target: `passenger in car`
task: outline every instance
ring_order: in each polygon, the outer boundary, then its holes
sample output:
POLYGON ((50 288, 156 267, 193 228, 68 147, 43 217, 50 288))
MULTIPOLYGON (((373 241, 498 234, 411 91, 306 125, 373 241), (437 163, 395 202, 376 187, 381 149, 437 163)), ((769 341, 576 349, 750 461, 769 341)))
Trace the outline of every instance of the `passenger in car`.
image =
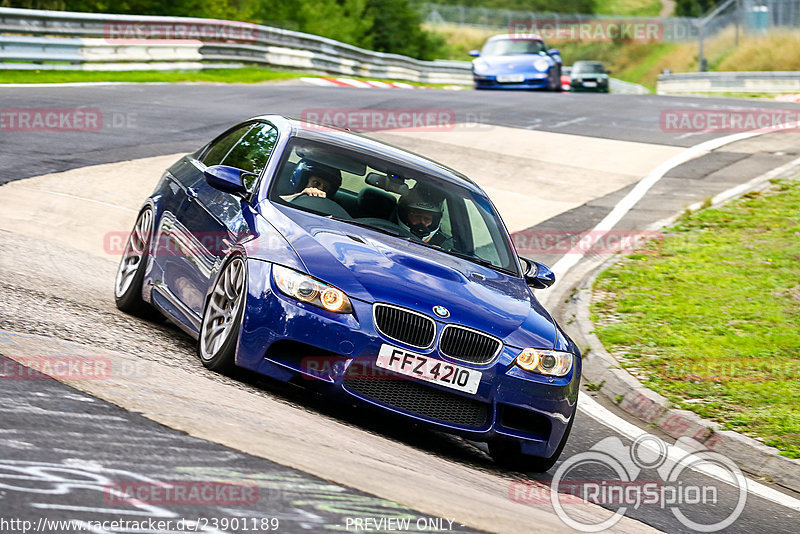
POLYGON ((341 172, 335 168, 309 160, 301 160, 298 164, 293 173, 291 179, 292 187, 296 192, 289 195, 281 196, 282 200, 289 201, 300 195, 306 195, 315 197, 332 198, 342 183, 341 172))

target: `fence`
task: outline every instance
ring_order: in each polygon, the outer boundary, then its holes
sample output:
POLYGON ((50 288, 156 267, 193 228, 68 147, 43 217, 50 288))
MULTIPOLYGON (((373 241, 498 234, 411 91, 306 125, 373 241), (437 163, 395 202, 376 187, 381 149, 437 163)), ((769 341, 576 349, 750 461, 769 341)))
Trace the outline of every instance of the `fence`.
POLYGON ((560 20, 571 22, 593 21, 611 19, 620 21, 645 19, 656 23, 663 28, 664 40, 668 42, 682 42, 698 40, 699 28, 703 24, 705 37, 709 37, 726 27, 734 25, 741 26, 745 33, 764 33, 774 28, 800 27, 800 0, 736 0, 730 7, 711 19, 688 17, 633 17, 587 14, 573 14, 543 13, 430 3, 420 5, 419 10, 425 21, 430 25, 449 24, 462 25, 500 31, 507 30, 515 23, 522 21, 534 22, 543 20, 556 23, 560 20))
POLYGON ((299 69, 338 75, 377 77, 429 83, 449 83, 468 84, 472 82, 470 62, 457 61, 423 61, 403 56, 370 51, 322 37, 267 26, 209 19, 77 13, 5 8, 0 8, 0 69, 77 69, 90 70, 105 69, 122 70, 200 68, 254 64, 291 69, 299 69))

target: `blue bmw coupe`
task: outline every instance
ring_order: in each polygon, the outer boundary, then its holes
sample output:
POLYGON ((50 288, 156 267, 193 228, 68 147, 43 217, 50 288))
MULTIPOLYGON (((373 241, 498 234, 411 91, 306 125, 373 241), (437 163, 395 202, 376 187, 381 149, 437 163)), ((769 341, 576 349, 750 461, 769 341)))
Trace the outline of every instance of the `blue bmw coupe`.
POLYGON ((477 57, 473 61, 472 67, 475 89, 544 89, 554 91, 561 91, 561 71, 562 61, 558 49, 547 49, 544 42, 540 37, 533 35, 523 37, 511 35, 497 35, 488 39, 481 51, 473 50, 470 55, 477 57))
POLYGON ((575 418, 582 359, 576 346, 539 303, 530 288, 545 288, 554 282, 554 274, 541 263, 516 256, 510 237, 488 196, 468 178, 428 159, 356 134, 268 114, 234 126, 202 148, 181 158, 165 172, 152 195, 145 201, 127 242, 115 281, 116 305, 123 311, 145 317, 160 312, 196 339, 198 356, 206 368, 223 371, 235 365, 284 381, 301 379, 332 394, 489 445, 491 454, 502 464, 533 471, 546 471, 557 461, 575 418))

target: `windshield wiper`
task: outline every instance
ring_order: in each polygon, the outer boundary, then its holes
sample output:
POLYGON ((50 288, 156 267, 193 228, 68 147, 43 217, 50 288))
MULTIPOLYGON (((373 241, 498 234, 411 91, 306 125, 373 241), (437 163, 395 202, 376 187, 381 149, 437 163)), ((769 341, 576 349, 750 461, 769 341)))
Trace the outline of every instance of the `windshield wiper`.
POLYGON ((411 241, 413 238, 391 230, 374 226, 364 222, 358 221, 354 219, 347 219, 331 215, 327 215, 326 218, 354 225, 359 227, 366 228, 381 233, 402 239, 411 241))
POLYGON ((497 265, 490 261, 475 255, 453 250, 442 250, 446 253, 475 263, 509 275, 516 276, 517 274, 511 270, 497 265))
POLYGON ((490 261, 480 257, 470 254, 453 250, 442 250, 446 253, 464 259, 468 260, 483 266, 492 267, 490 268, 501 269, 490 261))

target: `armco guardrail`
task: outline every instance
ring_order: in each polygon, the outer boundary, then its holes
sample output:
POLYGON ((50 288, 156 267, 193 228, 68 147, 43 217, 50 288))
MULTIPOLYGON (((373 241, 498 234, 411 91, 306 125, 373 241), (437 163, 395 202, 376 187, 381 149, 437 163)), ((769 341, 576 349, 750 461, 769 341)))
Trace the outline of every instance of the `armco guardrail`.
POLYGON ((614 78, 609 78, 609 89, 611 93, 622 94, 649 94, 650 92, 647 87, 639 84, 624 81, 614 78))
POLYGON ((709 93, 800 93, 800 71, 777 71, 775 72, 715 72, 663 74, 658 76, 657 89, 657 94, 670 95, 709 93))
POLYGON ((254 64, 322 72, 330 74, 389 78, 430 83, 472 84, 470 63, 465 61, 423 61, 399 55, 369 51, 326 38, 283 29, 238 22, 193 18, 97 14, 4 8, 0 8, 0 68, 75 69, 95 70, 99 69, 130 70, 162 68, 200 68, 254 64))

